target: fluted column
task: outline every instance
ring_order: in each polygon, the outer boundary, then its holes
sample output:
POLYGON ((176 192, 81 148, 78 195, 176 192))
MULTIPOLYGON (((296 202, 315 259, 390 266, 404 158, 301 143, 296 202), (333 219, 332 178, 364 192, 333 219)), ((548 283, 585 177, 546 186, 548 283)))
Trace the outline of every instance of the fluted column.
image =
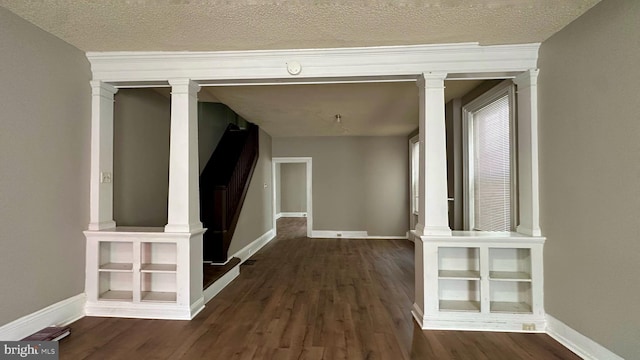
POLYGON ((444 80, 447 74, 441 73, 424 73, 418 79, 417 84, 419 88, 419 140, 420 144, 419 151, 420 156, 419 167, 419 214, 416 230, 419 235, 451 235, 448 218, 447 187, 447 165, 446 140, 444 90, 444 80))
POLYGON ((113 218, 113 153, 114 95, 118 90, 111 85, 100 81, 91 81, 92 93, 91 138, 90 197, 90 222, 88 226, 88 230, 98 230, 115 228, 116 224, 113 218))
POLYGON ((169 174, 168 221, 164 232, 192 232, 202 229, 202 224, 200 220, 199 197, 198 132, 197 99, 197 94, 200 89, 198 84, 189 79, 178 79, 168 81, 172 87, 171 98, 171 120, 169 174))
POLYGON ((520 233, 535 236, 541 236, 541 230, 539 224, 539 190, 538 167, 538 122, 537 99, 537 85, 538 69, 531 69, 517 76, 513 81, 517 85, 518 141, 518 181, 519 219, 517 230, 520 233))

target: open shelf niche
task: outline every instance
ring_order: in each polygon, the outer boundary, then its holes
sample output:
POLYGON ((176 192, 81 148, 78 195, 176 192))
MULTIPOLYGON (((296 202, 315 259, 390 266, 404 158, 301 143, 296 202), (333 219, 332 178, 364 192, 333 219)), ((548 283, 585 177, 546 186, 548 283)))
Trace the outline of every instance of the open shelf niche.
POLYGON ((501 331, 542 331, 545 326, 545 317, 543 305, 543 286, 542 265, 544 238, 514 233, 466 232, 455 232, 450 236, 426 236, 422 238, 425 267, 424 274, 425 288, 434 290, 425 292, 424 299, 424 313, 419 315, 424 329, 488 330, 501 331))
POLYGON ((439 309, 442 311, 473 311, 478 312, 481 310, 480 303, 480 281, 479 248, 441 247, 438 252, 439 302, 439 309))
POLYGON ((204 308, 204 297, 202 291, 202 236, 204 229, 192 232, 165 232, 163 228, 118 227, 114 229, 91 231, 85 231, 87 242, 87 253, 85 290, 87 297, 85 311, 88 316, 100 316, 189 320, 204 308))

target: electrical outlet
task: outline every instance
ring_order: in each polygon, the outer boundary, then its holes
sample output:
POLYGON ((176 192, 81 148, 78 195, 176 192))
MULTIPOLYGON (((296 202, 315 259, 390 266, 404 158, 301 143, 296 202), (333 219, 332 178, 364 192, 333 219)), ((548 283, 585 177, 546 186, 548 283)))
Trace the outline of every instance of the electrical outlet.
POLYGON ((536 325, 532 323, 527 324, 525 323, 523 324, 522 325, 522 330, 525 331, 535 331, 536 329, 536 325))

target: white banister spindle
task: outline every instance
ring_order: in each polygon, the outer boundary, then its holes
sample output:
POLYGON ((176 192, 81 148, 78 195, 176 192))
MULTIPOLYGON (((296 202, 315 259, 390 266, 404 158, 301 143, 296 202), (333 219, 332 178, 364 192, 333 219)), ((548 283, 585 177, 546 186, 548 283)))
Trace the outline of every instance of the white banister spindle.
POLYGON ((99 81, 91 81, 92 93, 91 138, 90 197, 90 222, 88 226, 88 230, 99 230, 115 228, 116 224, 113 218, 113 153, 114 95, 118 90, 109 84, 99 81))
POLYGON ((531 69, 520 74, 513 81, 517 85, 518 141, 518 179, 519 219, 517 229, 518 233, 535 236, 541 236, 541 230, 539 224, 539 191, 538 168, 538 122, 537 99, 537 85, 538 69, 531 69))
POLYGON ((177 79, 168 81, 172 87, 171 98, 171 121, 170 144, 169 179, 168 212, 168 222, 165 228, 165 232, 192 232, 202 229, 202 224, 200 220, 199 199, 198 131, 197 96, 201 86, 189 79, 177 79))

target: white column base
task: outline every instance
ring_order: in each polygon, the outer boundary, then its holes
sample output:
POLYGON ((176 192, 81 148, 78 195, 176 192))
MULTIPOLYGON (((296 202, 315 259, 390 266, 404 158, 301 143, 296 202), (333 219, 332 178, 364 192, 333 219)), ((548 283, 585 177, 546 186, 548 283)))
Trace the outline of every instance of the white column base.
POLYGON ((188 224, 167 224, 164 229, 164 232, 185 233, 197 232, 203 229, 203 226, 201 222, 196 222, 198 223, 188 224))
POLYGON ((108 229, 112 229, 116 228, 116 222, 114 221, 103 221, 105 222, 91 223, 88 226, 88 230, 96 231, 108 229))
POLYGON ((447 226, 425 226, 419 223, 417 223, 415 232, 417 236, 451 236, 453 231, 447 226))
POLYGON ((520 225, 518 225, 516 229, 516 230, 518 233, 532 236, 542 236, 541 231, 540 229, 530 229, 520 225))

